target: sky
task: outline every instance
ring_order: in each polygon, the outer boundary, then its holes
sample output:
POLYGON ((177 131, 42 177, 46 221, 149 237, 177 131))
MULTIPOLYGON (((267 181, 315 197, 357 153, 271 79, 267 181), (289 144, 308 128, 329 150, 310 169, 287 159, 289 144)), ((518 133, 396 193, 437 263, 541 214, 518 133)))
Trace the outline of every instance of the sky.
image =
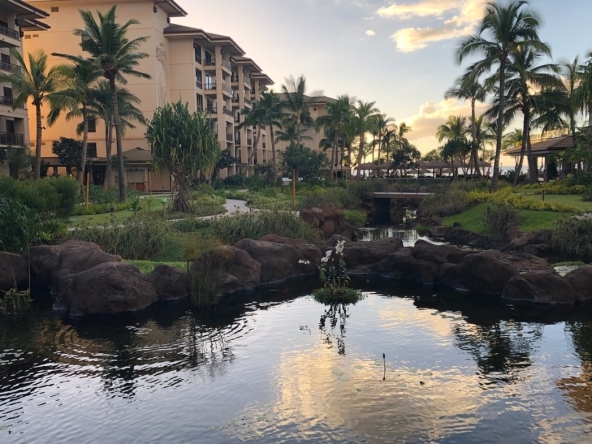
MULTIPOLYGON (((276 83, 276 91, 288 76, 305 75, 309 91, 319 90, 331 98, 345 93, 364 101, 375 101, 378 108, 399 123, 404 121, 413 128, 407 137, 424 153, 437 147, 436 130, 450 115, 470 115, 470 109, 467 103, 444 99, 444 93, 464 70, 454 62, 453 53, 463 36, 473 33, 483 14, 486 0, 194 0, 176 0, 188 13, 188 17, 172 20, 177 23, 231 36, 276 83)), ((530 5, 542 15, 541 39, 551 45, 554 60, 559 61, 581 57, 592 48, 592 0, 531 0, 530 5)), ((513 161, 506 159, 508 165, 513 161)))

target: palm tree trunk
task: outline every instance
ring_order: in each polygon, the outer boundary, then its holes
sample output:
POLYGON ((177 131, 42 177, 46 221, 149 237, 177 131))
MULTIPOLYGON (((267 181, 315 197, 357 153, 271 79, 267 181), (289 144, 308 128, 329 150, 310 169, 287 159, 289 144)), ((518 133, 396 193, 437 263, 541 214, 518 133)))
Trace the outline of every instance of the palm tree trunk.
MULTIPOLYGON (((515 171, 515 174, 512 187, 514 188, 517 186, 519 176, 522 170, 524 158, 526 150, 527 142, 527 132, 528 122, 525 115, 523 122, 523 135, 521 143, 521 149, 519 161, 515 171)), ((529 169, 530 167, 530 160, 529 162, 529 169)))
POLYGON ((482 177, 481 171, 479 166, 478 149, 477 137, 476 118, 475 103, 475 99, 471 100, 472 120, 472 135, 473 145, 471 148, 471 153, 472 157, 473 167, 476 170, 478 179, 481 179, 482 177))
POLYGON ((505 65, 506 61, 504 57, 500 57, 499 80, 499 107, 497 123, 497 133, 496 148, 492 181, 490 187, 490 191, 496 191, 499 183, 500 163, 500 159, 502 147, 503 129, 503 117, 505 105, 505 65))
POLYGON ((248 157, 247 162, 247 171, 246 176, 249 177, 249 170, 250 166, 258 147, 259 137, 260 139, 260 133, 261 129, 260 126, 257 126, 257 129, 254 141, 252 152, 248 157))
POLYGON ((127 198, 126 193, 125 171, 122 144, 121 123, 118 106, 117 93, 115 79, 110 79, 110 84, 114 123, 116 138, 116 145, 118 161, 118 172, 119 198, 120 202, 125 202, 127 198))
POLYGON ((529 168, 529 183, 537 183, 538 181, 537 159, 533 156, 532 151, 528 142, 530 138, 530 111, 528 110, 524 112, 525 119, 524 130, 524 137, 527 143, 527 156, 529 168))
POLYGON ((112 152, 111 141, 112 137, 111 135, 112 131, 112 127, 111 122, 106 120, 105 123, 105 131, 106 153, 106 167, 104 179, 104 183, 103 185, 105 190, 109 189, 111 185, 112 176, 111 163, 111 158, 112 152))
POLYGON ((42 128, 41 103, 35 103, 36 113, 36 139, 35 152, 34 176, 35 181, 41 177, 41 160, 42 128))
POLYGON ((364 134, 363 132, 360 136, 360 142, 358 158, 357 179, 361 179, 361 169, 360 167, 363 161, 364 155, 364 134))
POLYGON ((331 173, 332 179, 336 179, 336 174, 334 173, 334 169, 337 164, 337 160, 339 153, 339 131, 335 130, 334 137, 332 149, 331 173))
POLYGON ((276 151, 275 142, 275 138, 274 133, 273 124, 269 124, 270 130, 271 143, 272 153, 272 157, 274 173, 274 177, 277 177, 277 172, 276 174, 277 166, 276 151))
POLYGON ((84 180, 86 163, 88 142, 88 114, 87 110, 86 105, 82 104, 83 127, 83 131, 82 150, 79 169, 78 178, 78 182, 81 187, 84 185, 84 180))

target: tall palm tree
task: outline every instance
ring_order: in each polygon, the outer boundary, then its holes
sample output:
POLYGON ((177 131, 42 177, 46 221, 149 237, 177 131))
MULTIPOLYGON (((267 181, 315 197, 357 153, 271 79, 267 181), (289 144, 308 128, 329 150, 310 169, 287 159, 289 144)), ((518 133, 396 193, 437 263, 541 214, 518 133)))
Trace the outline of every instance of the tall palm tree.
POLYGON ((592 132, 592 51, 587 54, 587 61, 581 66, 579 78, 580 82, 578 89, 578 95, 581 105, 582 111, 588 114, 588 124, 592 132))
POLYGON ((140 60, 146 58, 149 54, 137 51, 141 44, 147 41, 147 37, 140 37, 130 40, 126 36, 130 26, 140 23, 134 19, 130 20, 122 25, 116 22, 116 4, 105 14, 97 11, 99 22, 97 23, 91 11, 79 11, 85 25, 85 29, 76 29, 74 34, 82 37, 81 48, 89 54, 101 70, 103 75, 109 82, 111 94, 113 117, 113 124, 115 129, 118 163, 119 197, 120 201, 125 202, 126 198, 124 160, 123 156, 121 122, 117 97, 117 82, 124 84, 128 83, 123 75, 129 75, 150 80, 150 75, 136 70, 140 60))
POLYGON ((276 136, 275 141, 287 142, 289 144, 297 144, 303 141, 309 141, 314 139, 309 136, 305 135, 306 129, 301 129, 299 130, 294 120, 292 119, 286 119, 282 124, 282 129, 277 131, 275 135, 276 136))
POLYGON ((580 83, 582 68, 579 61, 579 56, 576 56, 572 62, 565 61, 560 64, 563 81, 560 91, 563 95, 563 100, 567 108, 567 115, 569 122, 570 133, 575 147, 576 143, 576 116, 581 108, 581 103, 578 91, 580 83))
POLYGON ((41 109, 43 105, 48 102, 50 97, 59 87, 62 77, 60 65, 48 69, 47 62, 47 55, 42 51, 35 55, 28 53, 28 66, 22 56, 16 49, 11 49, 10 53, 18 62, 20 69, 16 70, 9 74, 0 73, 0 81, 10 83, 17 95, 13 103, 13 109, 26 105, 27 100, 31 99, 36 112, 36 135, 35 150, 34 179, 39 179, 41 175, 41 155, 42 133, 43 127, 41 109))
MULTIPOLYGON (((315 122, 310 113, 310 107, 314 97, 323 93, 316 91, 312 93, 312 97, 307 95, 307 91, 306 78, 302 75, 296 79, 292 77, 285 79, 285 83, 281 87, 281 91, 283 96, 282 101, 283 109, 289 113, 288 118, 294 120, 297 134, 303 134, 303 129, 309 128, 314 126, 315 122)), ((296 141, 300 144, 300 138, 296 141)))
POLYGON ((274 171, 277 169, 277 163, 275 142, 274 127, 281 128, 281 121, 284 115, 282 109, 282 105, 279 97, 273 90, 268 92, 262 92, 259 100, 258 105, 262 112, 262 123, 267 126, 269 130, 272 152, 272 159, 274 171))
MULTIPOLYGON (((452 98, 469 101, 471 106, 471 120, 472 140, 471 161, 474 166, 478 166, 478 147, 476 133, 475 134, 476 127, 474 124, 476 120, 476 103, 485 101, 489 89, 479 81, 477 77, 473 77, 468 73, 457 79, 453 87, 446 91, 445 96, 446 100, 452 98)), ((478 178, 481 178, 481 170, 477 167, 476 169, 478 178)))
POLYGON ((357 171, 357 178, 361 178, 361 169, 359 168, 363 161, 365 153, 365 139, 366 135, 371 129, 375 118, 379 111, 375 106, 375 102, 363 102, 358 99, 357 104, 353 109, 353 114, 352 118, 353 124, 356 130, 356 133, 359 138, 359 149, 357 163, 358 166, 357 171))
POLYGON ((524 0, 512 0, 503 7, 490 1, 487 5, 487 11, 480 24, 478 34, 469 36, 464 39, 456 50, 456 60, 460 65, 468 56, 481 54, 483 58, 472 65, 468 70, 473 78, 477 78, 483 73, 491 70, 494 65, 498 65, 497 76, 499 85, 497 89, 499 108, 496 127, 497 135, 493 176, 490 189, 493 190, 497 189, 499 181, 499 168, 502 145, 505 102, 506 80, 506 67, 509 55, 515 49, 521 47, 533 47, 543 53, 550 55, 550 48, 539 40, 538 29, 540 22, 539 15, 533 10, 527 7, 528 2, 524 0))
MULTIPOLYGON (((486 161, 486 151, 487 145, 495 143, 496 139, 496 132, 493 127, 492 124, 487 121, 485 115, 481 115, 481 116, 477 118, 474 124, 472 123, 469 125, 471 129, 471 133, 473 133, 473 126, 476 139, 476 144, 478 148, 482 150, 482 155, 480 159, 478 157, 478 161, 481 160, 486 161)), ((476 167, 480 169, 479 162, 476 167)))
POLYGON ((254 102, 251 109, 245 108, 240 112, 245 116, 243 121, 236 127, 239 129, 254 127, 255 129, 255 134, 253 142, 253 147, 250 154, 247 156, 246 175, 248 178, 250 168, 258 148, 262 129, 267 125, 266 114, 266 110, 260 106, 260 102, 254 102))
POLYGON ((383 144, 383 140, 386 133, 391 130, 388 128, 393 125, 394 119, 383 113, 377 115, 374 119, 373 126, 376 136, 373 142, 373 156, 374 154, 374 147, 378 145, 378 161, 380 165, 381 152, 383 144))
POLYGON ((75 62, 74 66, 63 66, 61 71, 66 80, 63 88, 51 95, 50 100, 51 108, 47 119, 50 126, 56 122, 63 110, 67 110, 66 120, 77 119, 82 119, 82 150, 78 172, 78 181, 81 187, 84 183, 84 176, 86 167, 89 123, 90 118, 89 105, 98 99, 101 92, 97 87, 97 81, 102 75, 101 71, 97 68, 93 61, 77 56, 71 56, 53 53, 52 55, 62 57, 75 62))
POLYGON ((351 99, 345 95, 337 98, 336 102, 330 102, 326 104, 326 110, 327 114, 319 117, 316 122, 319 127, 323 127, 326 134, 332 134, 331 149, 331 173, 333 176, 333 169, 337 164, 339 152, 339 145, 341 137, 345 127, 350 120, 352 115, 352 106, 351 99))
POLYGON ((458 115, 460 116, 449 116, 448 120, 443 124, 439 126, 436 135, 440 143, 445 139, 449 142, 445 145, 445 149, 442 153, 442 155, 446 160, 450 162, 455 178, 457 172, 454 166, 454 161, 457 156, 460 160, 463 171, 465 167, 465 161, 464 157, 466 152, 463 148, 467 146, 466 141, 466 137, 470 129, 466 124, 468 118, 458 115), (447 149, 449 147, 453 148, 451 150, 447 149))

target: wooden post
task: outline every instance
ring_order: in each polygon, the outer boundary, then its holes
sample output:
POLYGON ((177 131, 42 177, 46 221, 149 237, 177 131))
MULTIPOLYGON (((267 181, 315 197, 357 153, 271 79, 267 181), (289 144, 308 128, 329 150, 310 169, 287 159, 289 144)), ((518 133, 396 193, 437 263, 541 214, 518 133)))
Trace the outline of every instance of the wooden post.
POLYGON ((294 209, 296 205, 296 180, 297 178, 296 169, 293 169, 292 178, 292 203, 294 209))

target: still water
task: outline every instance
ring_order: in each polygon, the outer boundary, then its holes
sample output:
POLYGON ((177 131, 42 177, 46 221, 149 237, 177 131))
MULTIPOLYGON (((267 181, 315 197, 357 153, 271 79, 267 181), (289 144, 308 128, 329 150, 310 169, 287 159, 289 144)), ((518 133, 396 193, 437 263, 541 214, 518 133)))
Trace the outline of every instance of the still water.
POLYGON ((27 317, 3 318, 0 328, 0 443, 165 443, 312 442, 316 443, 385 442, 493 443, 498 442, 591 442, 592 436, 592 321, 585 318, 560 321, 514 319, 498 305, 479 307, 450 299, 436 308, 417 308, 410 295, 418 293, 417 287, 385 285, 364 288, 367 297, 355 306, 332 311, 305 295, 308 289, 284 289, 248 297, 246 303, 232 299, 215 312, 201 313, 184 306, 160 306, 140 315, 114 320, 89 320, 73 325, 51 314, 49 307, 38 306, 27 317))

